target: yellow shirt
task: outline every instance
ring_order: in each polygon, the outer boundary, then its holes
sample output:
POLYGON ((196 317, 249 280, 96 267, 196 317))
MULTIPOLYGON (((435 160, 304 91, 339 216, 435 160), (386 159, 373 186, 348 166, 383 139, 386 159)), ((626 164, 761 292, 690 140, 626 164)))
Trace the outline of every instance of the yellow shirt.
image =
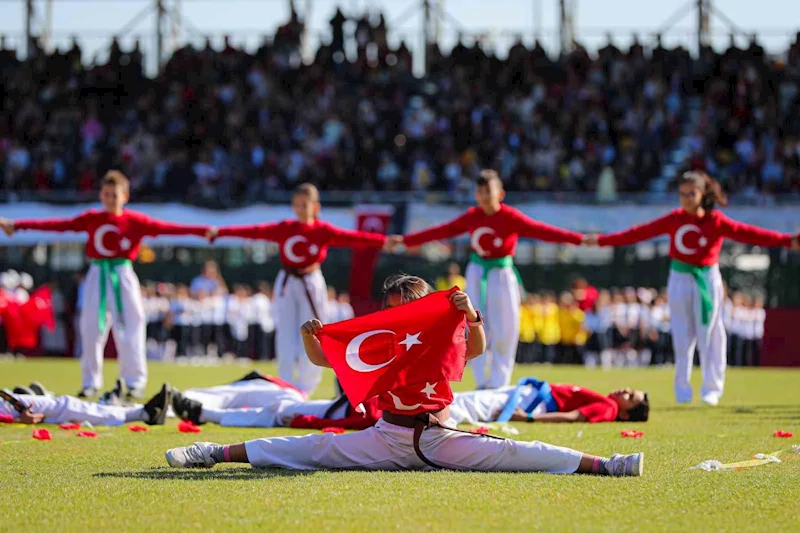
MULTIPOLYGON (((441 277, 436 280, 436 291, 448 290, 454 286, 458 286, 462 291, 466 291, 466 279, 460 275, 451 277, 441 277)), ((473 302, 473 306, 477 304, 477 302, 473 302)))
POLYGON ((537 331, 542 326, 540 326, 542 318, 541 310, 541 306, 537 304, 532 306, 523 305, 520 310, 520 328, 519 341, 525 343, 533 343, 536 339, 537 331))
POLYGON ((584 312, 578 308, 559 308, 559 322, 561 334, 561 343, 567 345, 583 345, 586 341, 586 333, 583 328, 584 316, 584 312))
POLYGON ((538 332, 538 338, 540 343, 547 345, 553 345, 559 343, 561 336, 559 320, 559 310, 557 305, 553 303, 542 304, 542 315, 541 326, 538 332))

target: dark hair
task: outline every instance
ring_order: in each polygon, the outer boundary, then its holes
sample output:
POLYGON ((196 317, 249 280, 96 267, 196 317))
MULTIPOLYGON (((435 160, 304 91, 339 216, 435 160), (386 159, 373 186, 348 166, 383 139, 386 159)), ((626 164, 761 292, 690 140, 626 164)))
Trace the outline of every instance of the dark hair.
POLYGON ((719 181, 710 177, 707 173, 700 171, 689 171, 682 174, 678 180, 678 187, 689 182, 703 191, 701 205, 705 210, 709 211, 714 209, 716 205, 727 206, 727 197, 719 181))
POLYGON ((433 292, 433 288, 423 279, 419 277, 400 273, 389 277, 385 280, 382 289, 384 294, 383 301, 383 306, 385 307, 389 296, 395 294, 399 295, 403 304, 423 297, 433 292))
POLYGON ((479 176, 476 181, 476 185, 479 187, 485 186, 489 186, 492 181, 496 182, 499 188, 503 190, 503 183, 498 174, 495 170, 487 169, 483 169, 479 174, 479 176))
POLYGON ((633 422, 641 421, 642 422, 646 422, 649 417, 649 401, 648 394, 644 392, 644 397, 641 403, 632 408, 627 411, 629 417, 628 421, 633 422))

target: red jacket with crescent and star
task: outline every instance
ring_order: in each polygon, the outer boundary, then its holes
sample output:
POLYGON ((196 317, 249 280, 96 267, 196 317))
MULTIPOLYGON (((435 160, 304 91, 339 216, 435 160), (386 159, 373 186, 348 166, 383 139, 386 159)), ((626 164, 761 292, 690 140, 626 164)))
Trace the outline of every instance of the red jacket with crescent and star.
POLYGON ((432 241, 450 238, 466 232, 471 233, 471 249, 485 259, 496 259, 515 254, 517 242, 519 237, 536 239, 547 242, 557 243, 580 244, 583 238, 583 234, 559 228, 531 219, 515 208, 502 204, 499 211, 489 216, 479 207, 472 207, 459 217, 447 223, 404 236, 405 246, 413 247, 432 241))
POLYGON ((283 265, 289 268, 304 268, 324 261, 327 255, 328 247, 379 248, 384 245, 387 236, 380 234, 346 230, 320 220, 315 220, 308 224, 295 220, 287 220, 279 222, 254 225, 221 227, 218 231, 218 237, 239 237, 271 241, 280 244, 280 258, 283 265))
POLYGON ((15 228, 21 230, 36 230, 62 232, 72 231, 89 233, 86 245, 86 253, 89 259, 109 259, 113 258, 135 260, 138 255, 141 240, 147 236, 170 235, 191 235, 204 236, 208 230, 208 226, 177 224, 154 219, 136 211, 124 210, 122 214, 117 215, 104 210, 92 209, 73 218, 61 219, 21 220, 15 221, 15 228))
POLYGON ((632 227, 621 232, 598 236, 599 246, 617 246, 628 245, 666 234, 670 235, 670 244, 669 257, 695 266, 709 266, 717 264, 724 237, 743 243, 760 246, 783 247, 791 246, 791 235, 764 229, 732 220, 718 210, 713 210, 700 217, 688 213, 682 209, 675 209, 667 214, 650 222, 632 227))

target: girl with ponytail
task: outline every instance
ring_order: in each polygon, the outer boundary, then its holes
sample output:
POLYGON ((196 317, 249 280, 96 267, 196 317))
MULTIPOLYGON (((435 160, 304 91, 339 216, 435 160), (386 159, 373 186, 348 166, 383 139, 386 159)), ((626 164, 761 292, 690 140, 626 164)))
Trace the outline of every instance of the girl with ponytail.
POLYGON ((703 172, 691 171, 683 174, 678 181, 680 207, 653 221, 617 233, 585 238, 584 244, 604 246, 621 246, 633 244, 665 234, 671 238, 669 255, 672 260, 668 284, 668 295, 676 365, 675 392, 677 403, 692 402, 693 390, 690 383, 694 350, 698 348, 703 379, 701 394, 702 402, 716 406, 723 392, 726 364, 726 340, 721 311, 724 298, 723 285, 718 266, 719 253, 725 238, 752 245, 800 248, 799 238, 731 220, 716 208, 727 205, 727 199, 719 182, 703 172))

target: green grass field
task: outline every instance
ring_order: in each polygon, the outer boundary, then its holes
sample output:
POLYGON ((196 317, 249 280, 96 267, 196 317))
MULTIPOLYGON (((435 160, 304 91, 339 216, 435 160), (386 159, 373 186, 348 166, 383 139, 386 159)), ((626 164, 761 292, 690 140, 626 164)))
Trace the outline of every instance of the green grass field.
MULTIPOLYGON (((739 471, 705 472, 688 469, 706 458, 732 463, 800 444, 800 370, 730 370, 726 394, 720 407, 676 406, 672 398, 672 369, 623 370, 605 373, 578 368, 517 367, 516 376, 534 375, 552 381, 577 383, 603 391, 630 385, 651 392, 651 422, 565 425, 517 424, 522 441, 536 439, 600 455, 640 451, 646 453, 643 478, 612 478, 576 475, 458 473, 454 472, 314 472, 258 471, 242 465, 218 467, 209 471, 169 470, 164 459, 164 450, 198 440, 230 443, 258 437, 304 433, 288 429, 236 429, 205 425, 200 435, 178 433, 174 421, 145 433, 133 433, 124 428, 98 428, 99 439, 82 439, 52 426, 53 441, 42 442, 31 439, 31 427, 0 426, 0 531, 162 531, 185 530, 222 531, 471 531, 504 530, 554 531, 800 531, 800 455, 784 454, 782 462, 739 471), (623 428, 645 431, 642 439, 620 438, 623 428), (776 428, 796 433, 793 439, 773 438, 776 428)), ((76 361, 30 360, 23 362, 0 361, 0 387, 40 381, 58 393, 75 393, 80 378, 76 361)), ((196 367, 150 364, 152 393, 165 380, 179 388, 213 385, 234 380, 248 370, 240 366, 196 367)), ((331 378, 328 374, 318 397, 332 396, 331 378)), ((117 366, 106 366, 106 383, 112 383, 117 366)), ((472 388, 471 377, 456 386, 457 390, 472 388)), ((267 372, 275 369, 270 365, 257 366, 267 372)))

